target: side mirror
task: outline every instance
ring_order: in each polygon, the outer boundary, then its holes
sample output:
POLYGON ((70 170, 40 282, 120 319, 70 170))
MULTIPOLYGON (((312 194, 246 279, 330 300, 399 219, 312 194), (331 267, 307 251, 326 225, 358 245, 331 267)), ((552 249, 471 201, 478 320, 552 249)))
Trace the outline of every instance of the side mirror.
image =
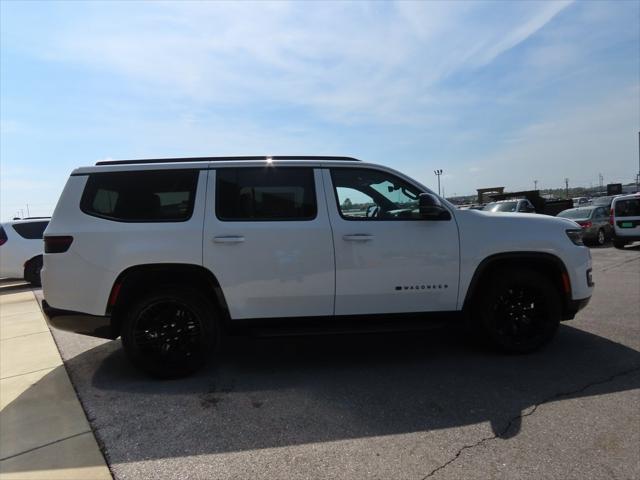
POLYGON ((451 220, 451 215, 449 210, 442 206, 442 204, 437 196, 429 193, 423 193, 419 195, 419 209, 421 218, 428 220, 451 220))

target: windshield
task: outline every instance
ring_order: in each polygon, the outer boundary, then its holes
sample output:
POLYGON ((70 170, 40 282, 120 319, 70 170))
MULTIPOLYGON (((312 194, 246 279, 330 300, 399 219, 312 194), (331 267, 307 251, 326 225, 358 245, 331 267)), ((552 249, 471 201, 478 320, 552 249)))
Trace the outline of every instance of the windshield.
POLYGON ((590 217, 592 209, 570 209, 562 212, 558 214, 558 217, 566 218, 571 219, 585 219, 590 217))
POLYGON ((516 212, 518 203, 517 200, 513 202, 493 202, 486 205, 483 210, 487 211, 498 212, 516 212))

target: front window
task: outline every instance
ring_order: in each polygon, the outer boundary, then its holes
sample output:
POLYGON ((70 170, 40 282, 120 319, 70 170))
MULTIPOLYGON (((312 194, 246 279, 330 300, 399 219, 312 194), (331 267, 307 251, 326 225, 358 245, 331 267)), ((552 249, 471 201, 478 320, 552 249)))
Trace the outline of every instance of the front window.
POLYGON ((421 219, 419 212, 418 199, 421 192, 418 188, 391 174, 382 171, 367 169, 337 168, 331 170, 331 174, 339 211, 342 217, 348 220, 406 220, 421 219))

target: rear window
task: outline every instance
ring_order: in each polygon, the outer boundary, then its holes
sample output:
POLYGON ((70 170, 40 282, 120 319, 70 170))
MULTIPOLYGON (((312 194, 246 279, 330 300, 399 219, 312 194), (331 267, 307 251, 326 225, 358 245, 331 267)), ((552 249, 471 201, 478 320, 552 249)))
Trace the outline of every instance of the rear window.
POLYGON ((39 222, 17 223, 12 225, 13 229, 23 238, 28 239, 43 239, 43 234, 49 222, 44 220, 43 222, 39 222))
POLYGON ((310 220, 316 217, 317 208, 316 204, 313 168, 290 168, 258 167, 256 168, 226 168, 217 170, 216 191, 216 214, 219 219, 229 221, 310 220))
POLYGON ((116 221, 131 222, 176 222, 189 220, 193 212, 199 170, 165 170, 163 171, 145 171, 102 173, 93 174, 89 176, 81 201, 81 210, 90 215, 116 221))
POLYGON ((636 199, 620 200, 615 203, 615 217, 640 217, 640 198, 636 199))
POLYGON ((585 219, 590 217, 592 213, 592 209, 573 209, 569 210, 566 210, 558 214, 558 217, 561 217, 571 219, 585 219))

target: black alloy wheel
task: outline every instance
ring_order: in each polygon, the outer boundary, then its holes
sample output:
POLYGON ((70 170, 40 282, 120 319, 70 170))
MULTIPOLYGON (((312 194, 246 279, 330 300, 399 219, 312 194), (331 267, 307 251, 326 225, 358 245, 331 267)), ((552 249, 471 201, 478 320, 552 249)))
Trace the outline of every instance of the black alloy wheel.
POLYGON ((194 372, 206 362, 214 349, 217 338, 212 305, 200 294, 177 288, 166 288, 156 293, 149 294, 140 299, 133 307, 126 318, 122 333, 123 345, 129 357, 135 365, 156 377, 173 378, 184 376, 194 372))
POLYGON ((534 351, 549 342, 557 330, 561 315, 561 300, 560 295, 551 278, 533 270, 521 269, 523 270, 505 270, 494 276, 493 283, 487 290, 481 301, 481 319, 486 334, 494 345, 505 351, 513 353, 524 353, 534 351))

